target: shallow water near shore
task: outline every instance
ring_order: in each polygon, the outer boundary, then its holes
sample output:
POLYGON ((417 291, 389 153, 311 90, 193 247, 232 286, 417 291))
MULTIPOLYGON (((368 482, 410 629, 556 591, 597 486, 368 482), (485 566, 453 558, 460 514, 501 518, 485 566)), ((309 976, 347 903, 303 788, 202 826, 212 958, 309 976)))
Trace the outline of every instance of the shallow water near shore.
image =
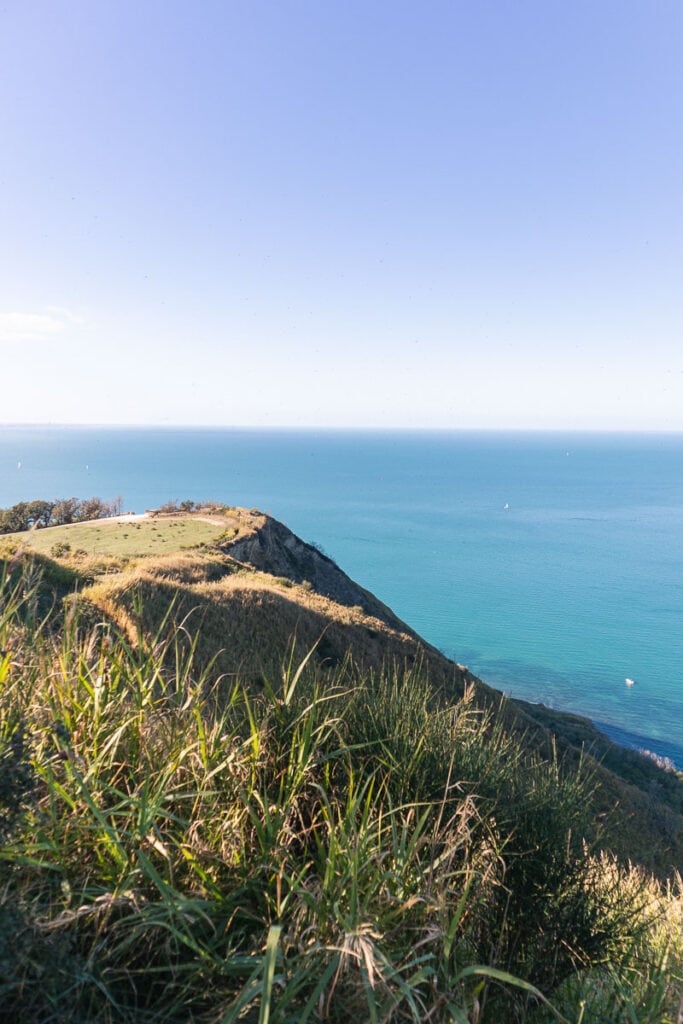
POLYGON ((436 432, 271 431, 234 429, 4 427, 0 429, 0 507, 39 497, 123 497, 125 509, 139 511, 172 498, 216 499, 269 511, 306 540, 317 542, 352 577, 371 590, 427 639, 492 684, 514 695, 593 718, 620 742, 654 751, 683 765, 683 435, 436 432))

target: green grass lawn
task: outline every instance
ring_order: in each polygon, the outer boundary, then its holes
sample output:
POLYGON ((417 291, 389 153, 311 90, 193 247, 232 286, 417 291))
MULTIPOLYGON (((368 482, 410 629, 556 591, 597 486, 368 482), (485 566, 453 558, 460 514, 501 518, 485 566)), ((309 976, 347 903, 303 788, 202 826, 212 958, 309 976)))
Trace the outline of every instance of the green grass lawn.
POLYGON ((57 544, 70 544, 70 554, 80 550, 92 554, 103 554, 115 556, 130 557, 154 554, 166 554, 214 540, 231 527, 227 521, 222 523, 208 522, 192 516, 149 519, 127 522, 117 522, 104 519, 82 524, 74 524, 8 535, 8 539, 18 540, 40 553, 50 555, 57 544))

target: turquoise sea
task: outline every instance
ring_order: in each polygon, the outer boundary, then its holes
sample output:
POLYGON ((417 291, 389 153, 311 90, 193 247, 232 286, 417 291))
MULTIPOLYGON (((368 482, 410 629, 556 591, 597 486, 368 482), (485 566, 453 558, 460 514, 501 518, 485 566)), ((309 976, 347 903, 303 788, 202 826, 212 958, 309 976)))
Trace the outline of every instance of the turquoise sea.
POLYGON ((218 499, 270 512, 307 540, 316 542, 348 572, 433 643, 492 684, 518 696, 590 716, 623 744, 649 749, 683 766, 683 435, 540 433, 291 431, 287 430, 1 427, 0 432, 0 507, 36 497, 123 497, 125 509, 140 511, 170 498, 218 499))

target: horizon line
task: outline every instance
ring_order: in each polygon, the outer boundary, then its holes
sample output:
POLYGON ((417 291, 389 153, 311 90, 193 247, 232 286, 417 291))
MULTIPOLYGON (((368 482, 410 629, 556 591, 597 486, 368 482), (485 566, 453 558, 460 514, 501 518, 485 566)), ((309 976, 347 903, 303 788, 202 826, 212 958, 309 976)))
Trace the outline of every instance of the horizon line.
POLYGON ((203 423, 89 422, 17 421, 0 424, 0 429, 100 429, 181 430, 244 430, 270 432, 366 432, 383 433, 407 432, 454 433, 539 433, 604 434, 683 434, 683 427, 587 426, 447 426, 419 425, 366 425, 294 424, 203 423))

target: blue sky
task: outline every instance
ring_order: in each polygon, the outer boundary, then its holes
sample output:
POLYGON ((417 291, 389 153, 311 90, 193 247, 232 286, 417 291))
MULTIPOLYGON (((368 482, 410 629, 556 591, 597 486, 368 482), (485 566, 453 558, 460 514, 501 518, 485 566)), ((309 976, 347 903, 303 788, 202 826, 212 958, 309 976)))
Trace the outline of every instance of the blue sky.
POLYGON ((678 0, 435 2, 133 0, 6 0, 0 7, 0 347, 3 391, 0 421, 320 426, 683 429, 683 7, 678 0))

